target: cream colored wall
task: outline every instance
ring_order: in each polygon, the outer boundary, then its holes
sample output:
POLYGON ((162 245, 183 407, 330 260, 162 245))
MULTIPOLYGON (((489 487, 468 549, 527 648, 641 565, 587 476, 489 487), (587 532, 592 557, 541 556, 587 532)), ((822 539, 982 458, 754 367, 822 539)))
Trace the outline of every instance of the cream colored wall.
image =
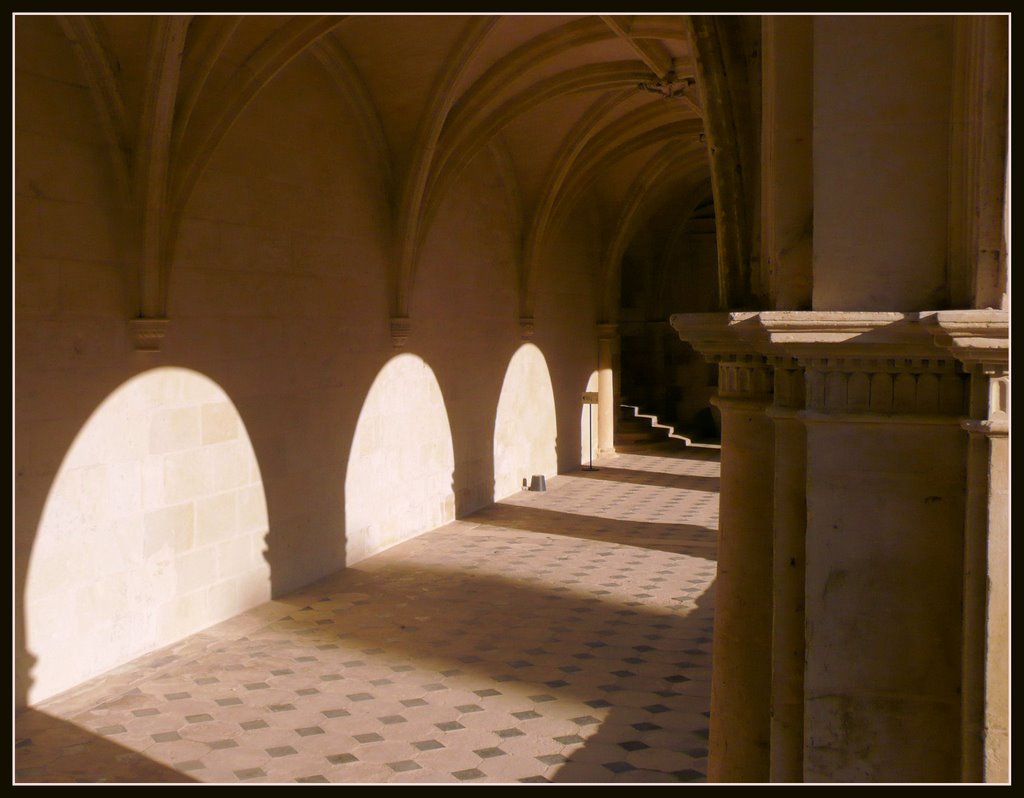
POLYGON ((268 524, 260 472, 240 417, 222 390, 199 374, 179 369, 157 369, 133 378, 102 404, 76 439, 51 488, 35 540, 25 595, 28 649, 39 659, 29 700, 41 700, 138 655, 234 615, 270 597, 270 569, 262 554, 268 524))
POLYGON ((555 407, 550 378, 543 354, 534 344, 524 344, 516 353, 509 364, 498 405, 494 436, 494 491, 496 499, 504 498, 521 490, 524 480, 528 485, 533 475, 554 476, 557 472, 556 442, 557 436, 555 407))
MULTIPOLYGON (((395 242, 385 183, 342 95, 311 56, 300 56, 252 100, 217 147, 184 208, 169 264, 167 333, 159 352, 134 352, 126 323, 138 310, 132 228, 85 80, 69 43, 52 19, 19 17, 16 23, 15 411, 16 695, 19 704, 42 695, 52 654, 34 636, 45 627, 35 599, 25 595, 28 573, 42 564, 43 510, 62 462, 95 409, 133 376, 156 368, 177 366, 206 376, 236 408, 261 471, 268 527, 263 546, 269 589, 275 596, 309 583, 389 544, 495 500, 494 432, 506 369, 519 347, 518 242, 516 191, 485 149, 446 196, 425 235, 410 296, 412 332, 404 350, 394 349, 389 333, 395 242), (436 422, 422 431, 410 417, 393 424, 370 390, 403 352, 421 359, 437 380, 432 389, 421 376, 386 392, 425 403, 436 422), (436 468, 415 501, 367 506, 367 483, 379 498, 384 482, 404 497, 420 474, 425 450, 436 468), (387 440, 367 444, 363 413, 383 432, 387 440), (370 464, 368 449, 388 452, 388 465, 370 464), (400 428, 415 436, 416 445, 402 445, 400 428), (441 396, 450 430, 442 431, 441 396)), ((547 362, 559 435, 555 462, 547 449, 543 473, 579 467, 581 392, 596 365, 592 261, 592 229, 571 218, 542 254, 533 341, 547 362)), ((221 616, 183 610, 184 616, 160 621, 181 635, 221 616)), ((173 559, 183 581, 195 577, 185 559, 173 559)), ((127 598, 106 616, 135 611, 127 598)), ((140 637, 121 652, 127 657, 145 646, 140 637)), ((145 523, 133 533, 145 544, 145 523)))
MULTIPOLYGON (((583 404, 580 417, 581 464, 590 465, 593 459, 598 456, 597 448, 598 434, 598 422, 597 407, 596 402, 592 404, 583 404)), ((597 394, 598 386, 598 375, 596 371, 591 373, 584 387, 584 391, 597 394)))
POLYGON ((415 355, 401 354, 390 361, 377 377, 367 397, 355 432, 345 481, 346 513, 345 525, 346 563, 350 565, 405 540, 454 520, 455 504, 453 489, 454 458, 449 422, 443 397, 431 368, 415 355))

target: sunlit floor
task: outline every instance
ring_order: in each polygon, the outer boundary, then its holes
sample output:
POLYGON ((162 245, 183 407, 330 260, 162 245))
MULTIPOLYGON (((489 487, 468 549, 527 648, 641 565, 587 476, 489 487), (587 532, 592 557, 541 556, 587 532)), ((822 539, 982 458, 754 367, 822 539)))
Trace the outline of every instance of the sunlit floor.
POLYGON ((594 462, 599 469, 550 478, 546 492, 525 492, 389 550, 293 595, 274 601, 97 678, 19 715, 16 722, 16 782, 334 782, 379 783, 585 782, 590 783, 703 782, 706 770, 718 493, 718 450, 652 448, 594 462))

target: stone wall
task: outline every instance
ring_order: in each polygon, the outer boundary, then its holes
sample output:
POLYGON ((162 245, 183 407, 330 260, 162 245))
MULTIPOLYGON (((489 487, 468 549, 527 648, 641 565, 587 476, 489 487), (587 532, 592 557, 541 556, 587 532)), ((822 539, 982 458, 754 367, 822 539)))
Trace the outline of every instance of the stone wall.
POLYGON ((16 444, 15 571, 17 701, 24 703, 272 596, 286 593, 410 536, 485 505, 525 476, 578 467, 584 447, 580 395, 597 366, 591 218, 570 215, 536 256, 539 273, 528 339, 547 374, 528 372, 520 394, 547 380, 545 402, 531 409, 511 398, 512 415, 499 414, 506 375, 519 375, 516 355, 523 343, 514 187, 494 150, 483 148, 435 207, 416 252, 401 342, 392 335, 400 237, 395 228, 396 184, 368 143, 353 104, 311 52, 298 56, 252 99, 219 141, 168 231, 167 324, 158 326, 150 351, 137 350, 130 321, 139 315, 137 221, 116 174, 103 124, 75 51, 55 19, 43 16, 16 20, 15 339, 16 444), (218 399, 148 405, 134 426, 151 425, 154 450, 134 457, 166 460, 168 496, 153 503, 125 482, 118 499, 136 509, 117 514, 117 532, 86 532, 91 488, 73 497, 60 468, 80 433, 117 440, 125 424, 105 417, 100 427, 87 426, 97 409, 135 376, 168 368, 194 372, 216 387, 218 399), (135 595, 110 589, 74 639, 82 669, 51 677, 59 622, 76 612, 68 591, 43 599, 44 571, 58 572, 47 524, 54 499, 82 516, 75 551, 100 567, 92 585, 83 571, 73 591, 101 590, 99 573, 119 568, 134 585, 148 556, 168 555, 163 577, 147 586, 158 613, 136 627, 117 626, 118 647, 110 647, 113 618, 135 612, 135 595), (203 442, 219 421, 236 431, 260 470, 238 486, 203 481, 232 479, 234 465, 196 453, 191 472, 178 446, 227 448, 226 442, 203 442), (243 498, 226 498, 228 489, 252 493, 262 485, 265 529, 235 527, 243 498), (495 433, 534 429, 536 448, 496 461, 495 433), (260 588, 212 597, 228 574, 245 574, 260 588), (114 539, 138 548, 135 565, 114 565, 114 539), (239 558, 229 563, 228 541, 238 540, 239 558), (205 611, 188 602, 204 590, 205 611))

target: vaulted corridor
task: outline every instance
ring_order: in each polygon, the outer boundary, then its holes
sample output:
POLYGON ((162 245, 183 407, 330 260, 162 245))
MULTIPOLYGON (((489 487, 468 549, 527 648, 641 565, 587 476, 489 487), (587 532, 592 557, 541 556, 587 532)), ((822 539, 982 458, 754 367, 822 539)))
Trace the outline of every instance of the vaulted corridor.
POLYGON ((329 578, 158 650, 24 711, 17 717, 16 776, 18 782, 491 782, 704 782, 706 775, 719 474, 718 449, 665 443, 595 460, 598 471, 582 470, 550 478, 545 492, 525 491, 371 557, 329 578))

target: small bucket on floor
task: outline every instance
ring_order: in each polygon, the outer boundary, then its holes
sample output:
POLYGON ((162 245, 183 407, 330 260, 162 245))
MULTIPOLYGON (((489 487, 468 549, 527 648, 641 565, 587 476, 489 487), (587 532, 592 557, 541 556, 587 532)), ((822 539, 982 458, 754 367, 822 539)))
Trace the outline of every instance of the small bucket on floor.
POLYGON ((544 475, 533 475, 531 481, 529 489, 531 491, 546 491, 546 479, 544 475))

